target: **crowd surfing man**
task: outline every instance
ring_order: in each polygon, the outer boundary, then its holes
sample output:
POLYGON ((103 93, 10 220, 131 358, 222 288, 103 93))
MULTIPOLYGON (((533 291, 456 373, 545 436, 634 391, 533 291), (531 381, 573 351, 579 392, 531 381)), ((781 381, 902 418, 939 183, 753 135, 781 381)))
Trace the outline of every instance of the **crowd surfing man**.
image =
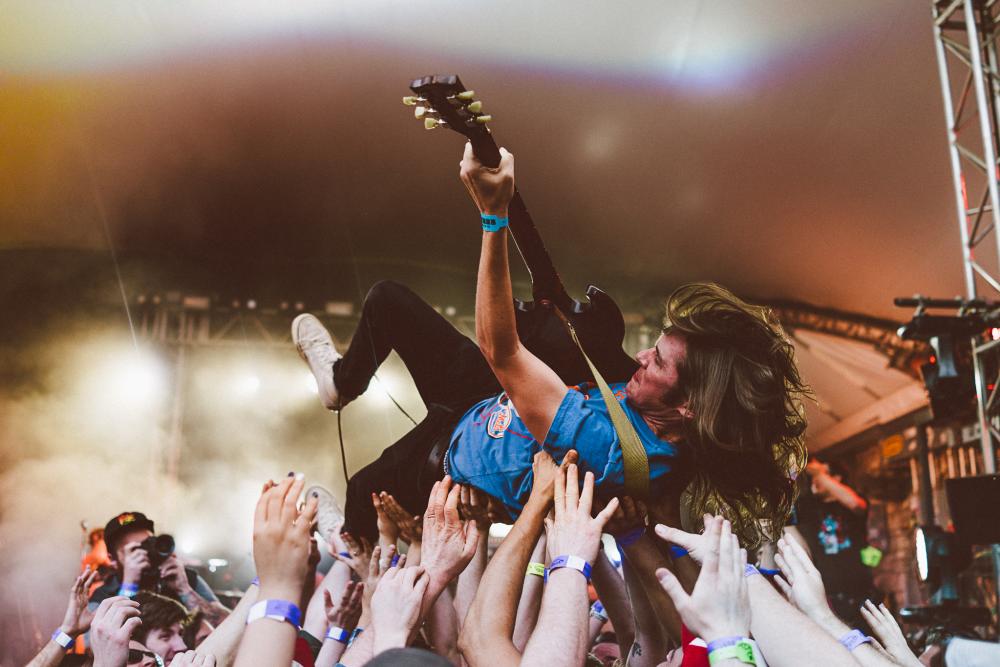
MULTIPOLYGON (((339 411, 364 392, 379 365, 394 349, 405 363, 428 410, 426 419, 349 480, 346 505, 346 529, 371 538, 376 521, 370 493, 388 490, 410 511, 420 507, 433 483, 448 473, 456 482, 477 487, 497 500, 516 519, 532 486, 532 458, 542 447, 559 462, 570 448, 578 451, 581 471, 594 473, 599 494, 606 498, 623 492, 624 469, 619 440, 596 386, 567 387, 552 369, 521 344, 516 330, 509 271, 506 228, 488 232, 484 224, 476 297, 476 346, 410 290, 396 283, 380 282, 366 296, 358 329, 343 356, 317 318, 307 313, 296 318, 291 328, 294 342, 316 378, 324 407, 339 411)), ((793 474, 805 464, 804 419, 798 399, 805 390, 793 358, 793 349, 766 309, 748 304, 716 284, 696 283, 680 287, 667 299, 664 329, 653 347, 638 353, 639 368, 627 383, 611 385, 641 441, 649 462, 651 498, 675 498, 687 487, 692 514, 725 513, 746 546, 753 549, 762 539, 762 526, 784 526, 794 500, 793 474)), ((514 188, 514 156, 504 149, 497 169, 482 166, 467 143, 459 174, 481 214, 505 219, 514 188)))

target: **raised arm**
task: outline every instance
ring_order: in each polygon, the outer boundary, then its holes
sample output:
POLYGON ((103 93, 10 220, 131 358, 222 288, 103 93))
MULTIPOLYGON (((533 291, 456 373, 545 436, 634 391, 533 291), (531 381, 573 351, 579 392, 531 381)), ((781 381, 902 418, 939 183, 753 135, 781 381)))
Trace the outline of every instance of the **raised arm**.
POLYGON ((54 667, 61 662, 67 649, 64 645, 67 640, 72 640, 89 629, 94 614, 87 609, 87 601, 90 587, 98 574, 88 566, 76 579, 70 590, 68 606, 61 625, 37 655, 30 662, 27 667, 54 667), (64 644, 59 643, 60 638, 64 644))
MULTIPOLYGON (((540 442, 544 441, 567 390, 556 373, 521 344, 517 334, 508 259, 507 229, 503 228, 497 231, 483 231, 476 297, 476 335, 480 349, 532 435, 540 442)), ((481 213, 507 218, 509 203, 514 193, 514 157, 501 147, 502 163, 495 169, 487 168, 474 156, 471 145, 467 143, 461 166, 460 176, 481 213)))
MULTIPOLYGON (((460 648, 467 662, 474 667, 507 667, 520 664, 520 654, 513 644, 512 637, 522 579, 534 546, 542 532, 545 515, 552 500, 555 476, 560 472, 549 454, 542 450, 535 455, 533 466, 533 486, 525 507, 487 566, 464 624, 459 642, 460 648)), ((576 460, 576 451, 570 450, 564 459, 564 465, 576 460)))

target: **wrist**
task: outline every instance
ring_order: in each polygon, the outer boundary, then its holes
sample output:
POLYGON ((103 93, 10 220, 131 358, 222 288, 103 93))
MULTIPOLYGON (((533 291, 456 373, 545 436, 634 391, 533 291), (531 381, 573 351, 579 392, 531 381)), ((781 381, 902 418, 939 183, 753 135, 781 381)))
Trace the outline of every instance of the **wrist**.
POLYGON ((392 649, 405 647, 409 633, 404 629, 395 628, 390 629, 376 627, 373 628, 374 634, 374 654, 378 654, 384 651, 392 649))
POLYGON ((265 600, 270 599, 289 600, 293 601, 300 599, 302 592, 302 587, 289 584, 285 582, 279 582, 269 583, 265 580, 260 586, 260 590, 258 594, 258 600, 265 600))
POLYGON ((494 205, 492 206, 486 206, 481 208, 480 211, 481 215, 494 215, 501 218, 508 218, 508 207, 505 205, 502 206, 494 205))

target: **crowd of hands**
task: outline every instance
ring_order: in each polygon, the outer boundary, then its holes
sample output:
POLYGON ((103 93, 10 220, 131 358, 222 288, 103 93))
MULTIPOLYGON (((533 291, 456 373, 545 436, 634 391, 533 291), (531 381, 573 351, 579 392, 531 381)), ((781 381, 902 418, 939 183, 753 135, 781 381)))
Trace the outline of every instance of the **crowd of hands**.
MULTIPOLYGON (((652 508, 629 498, 615 499, 596 509, 592 473, 580 480, 574 451, 559 466, 542 451, 533 460, 534 485, 523 511, 490 559, 487 550, 492 508, 488 498, 472 488, 453 483, 448 477, 434 486, 422 516, 410 514, 389 494, 372 495, 378 519, 378 544, 334 530, 324 536, 336 562, 317 584, 316 497, 301 498, 304 482, 300 474, 265 484, 254 514, 253 553, 259 583, 252 583, 235 609, 193 650, 176 654, 169 665, 290 667, 300 630, 289 622, 267 618, 246 623, 253 604, 263 600, 285 600, 304 610, 301 629, 323 642, 314 664, 318 667, 360 667, 387 650, 416 645, 432 650, 454 665, 581 667, 602 630, 611 625, 624 663, 638 667, 682 664, 681 625, 705 643, 728 637, 751 637, 769 665, 920 665, 888 609, 868 602, 862 611, 876 637, 850 650, 839 640, 852 631, 830 610, 820 574, 799 542, 785 538, 754 556, 775 563, 781 574, 768 579, 748 564, 748 556, 724 518, 706 515, 702 533, 681 531, 675 508, 652 508), (591 607, 585 574, 568 567, 550 570, 545 578, 526 573, 532 563, 548 564, 564 554, 587 561, 601 606, 591 607), (610 561, 601 543, 604 532, 616 536, 623 559, 620 569, 610 561), (351 634, 350 642, 327 637, 329 627, 351 634)), ((105 599, 94 612, 87 611, 87 594, 95 574, 87 570, 75 580, 61 630, 72 637, 89 630, 94 667, 122 667, 149 653, 132 636, 142 622, 139 604, 124 595, 105 599)), ((714 665, 741 665, 737 660, 723 660, 714 665)))

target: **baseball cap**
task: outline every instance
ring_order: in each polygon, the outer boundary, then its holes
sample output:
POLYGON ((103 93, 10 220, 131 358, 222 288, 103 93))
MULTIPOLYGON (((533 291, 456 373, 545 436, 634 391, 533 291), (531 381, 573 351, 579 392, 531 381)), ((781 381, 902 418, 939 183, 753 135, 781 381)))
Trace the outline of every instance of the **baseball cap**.
POLYGON ((154 523, 143 514, 139 512, 130 511, 121 513, 109 520, 104 529, 104 539, 109 555, 113 556, 116 550, 117 542, 121 535, 127 531, 142 529, 147 529, 152 532, 155 532, 154 523))

